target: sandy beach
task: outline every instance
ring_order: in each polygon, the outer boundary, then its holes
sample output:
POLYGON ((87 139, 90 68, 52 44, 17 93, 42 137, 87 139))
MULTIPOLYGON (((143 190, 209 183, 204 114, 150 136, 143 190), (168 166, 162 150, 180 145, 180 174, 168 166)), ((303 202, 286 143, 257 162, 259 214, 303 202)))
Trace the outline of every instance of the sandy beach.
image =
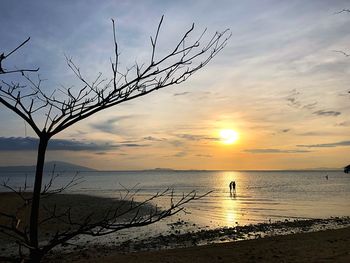
MULTIPOLYGON (((116 215, 120 220, 127 219, 132 216, 132 213, 123 213, 128 210, 131 203, 128 201, 119 200, 110 198, 103 198, 94 196, 77 194, 59 194, 42 198, 39 212, 40 225, 39 240, 44 241, 54 236, 57 231, 63 231, 76 228, 77 226, 69 224, 66 216, 51 218, 53 214, 63 215, 70 208, 70 218, 78 222, 82 222, 88 216, 92 222, 100 220, 104 217, 108 209, 112 209, 118 207, 118 212, 116 215)), ((20 196, 14 193, 6 192, 0 192, 0 212, 6 214, 13 215, 20 219, 18 226, 20 230, 27 228, 29 223, 30 206, 26 205, 20 196)), ((3 256, 15 257, 17 254, 17 249, 12 249, 17 247, 13 238, 0 232, 0 261, 3 256), (9 244, 11 248, 7 248, 9 244)), ((7 217, 0 215, 0 224, 11 226, 11 220, 7 217)), ((146 206, 138 211, 143 214, 148 212, 148 207, 146 206)), ((30 193, 23 193, 21 197, 26 198, 31 197, 30 193)))
MULTIPOLYGON (((120 208, 120 214, 122 214, 124 210, 127 210, 127 206, 131 202, 108 198, 103 198, 94 196, 77 194, 58 194, 42 198, 40 210, 40 219, 44 219, 51 216, 54 209, 56 213, 64 213, 69 208, 71 208, 71 217, 75 220, 82 220, 91 214, 91 220, 97 220, 103 217, 107 210, 116 207, 120 208)), ((20 196, 13 193, 4 192, 0 192, 0 212, 16 215, 21 220, 19 227, 24 227, 28 224, 30 208, 29 206, 25 206, 23 201, 20 196)), ((55 233, 55 231, 65 229, 70 226, 62 220, 50 220, 41 225, 42 232, 45 232, 45 235, 55 233)), ((5 217, 0 217, 0 223, 5 224, 10 224, 10 221, 5 217)), ((26 198, 31 197, 30 193, 25 193, 22 195, 26 198)), ((1 234, 0 236, 0 244, 1 242, 1 234)))
MULTIPOLYGON (((270 223, 265 223, 227 228, 209 229, 203 229, 196 232, 181 231, 181 235, 175 230, 169 234, 160 235, 144 240, 133 239, 117 244, 107 243, 95 244, 84 242, 77 246, 64 247, 54 253, 48 255, 43 262, 136 262, 163 262, 171 263, 194 262, 299 262, 350 262, 350 217, 336 218, 327 219, 299 220, 287 220, 270 223)), ((84 203, 102 211, 106 205, 118 204, 117 200, 89 196, 64 194, 55 196, 53 200, 47 199, 42 202, 49 206, 59 204, 64 207, 71 206, 76 207, 78 213, 82 214, 86 209, 84 203)), ((11 193, 1 193, 1 209, 9 211, 18 205, 21 201, 11 193)), ((50 233, 54 230, 62 228, 66 226, 53 222, 43 227, 45 233, 50 233)), ((177 229, 186 229, 186 222, 175 222, 177 229)), ((0 235, 1 245, 11 241, 0 235)), ((27 211, 23 211, 23 221, 26 221, 27 211)), ((0 257, 0 262, 8 262, 4 257, 0 257)), ((12 256, 16 254, 13 250, 12 256)), ((46 238, 42 236, 42 241, 46 238)))
POLYGON ((201 262, 199 263, 228 262, 339 262, 350 262, 350 227, 341 229, 321 231, 318 232, 293 234, 281 236, 276 236, 251 240, 240 241, 186 248, 147 252, 141 252, 121 254, 116 251, 104 251, 90 250, 83 253, 66 255, 62 258, 48 262, 96 262, 147 263, 154 263, 159 262, 170 263, 201 262))

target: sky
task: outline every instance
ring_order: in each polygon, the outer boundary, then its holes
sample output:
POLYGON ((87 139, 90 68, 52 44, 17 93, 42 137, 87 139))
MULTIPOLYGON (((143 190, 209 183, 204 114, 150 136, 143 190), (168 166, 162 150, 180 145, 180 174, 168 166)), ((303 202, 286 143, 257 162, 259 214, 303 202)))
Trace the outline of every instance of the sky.
MULTIPOLYGON (((2 12, 0 19, 0 52, 8 52, 30 36, 32 40, 6 61, 6 69, 19 66, 39 67, 45 90, 49 93, 62 86, 79 88, 79 83, 66 64, 65 55, 73 58, 84 74, 92 80, 100 72, 107 77, 111 77, 110 59, 113 55, 113 35, 111 18, 115 19, 120 53, 120 68, 130 67, 136 62, 141 63, 149 61, 151 54, 150 36, 155 34, 160 17, 165 16, 160 32, 158 53, 163 54, 170 51, 186 31, 195 22, 194 38, 207 28, 207 38, 219 31, 229 28, 232 34, 225 48, 206 66, 182 84, 169 87, 98 113, 56 135, 50 142, 46 159, 70 162, 102 170, 132 170, 157 168, 235 170, 341 168, 350 163, 350 58, 338 51, 350 52, 350 13, 338 11, 350 8, 349 1, 284 1, 262 0, 240 1, 162 1, 158 0, 132 1, 110 0, 102 1, 47 1, 1 0, 0 5, 2 12), (227 129, 234 130, 240 135, 235 143, 225 144, 220 137, 220 132, 227 129)), ((21 118, 0 104, 0 166, 34 164, 36 159, 36 135, 21 118)), ((20 83, 24 82, 19 76, 15 76, 20 83)), ((40 120, 44 116, 35 116, 40 120)))

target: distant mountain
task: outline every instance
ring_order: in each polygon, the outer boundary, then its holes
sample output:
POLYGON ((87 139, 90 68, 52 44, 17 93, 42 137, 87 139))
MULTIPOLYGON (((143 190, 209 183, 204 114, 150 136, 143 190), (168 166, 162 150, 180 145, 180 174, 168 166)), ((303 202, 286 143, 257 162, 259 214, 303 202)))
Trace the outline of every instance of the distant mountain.
POLYGON ((155 168, 153 169, 148 169, 144 171, 176 171, 174 169, 168 168, 155 168))
MULTIPOLYGON (((57 161, 49 161, 51 162, 46 162, 44 166, 44 171, 47 172, 52 172, 55 165, 55 171, 58 172, 88 172, 97 171, 97 170, 90 168, 73 164, 65 162, 57 161)), ((0 166, 0 173, 7 172, 35 172, 36 165, 32 165, 30 166, 0 166)))
POLYGON ((325 171, 338 171, 343 169, 344 168, 340 168, 324 167, 317 167, 308 169, 307 170, 325 171))

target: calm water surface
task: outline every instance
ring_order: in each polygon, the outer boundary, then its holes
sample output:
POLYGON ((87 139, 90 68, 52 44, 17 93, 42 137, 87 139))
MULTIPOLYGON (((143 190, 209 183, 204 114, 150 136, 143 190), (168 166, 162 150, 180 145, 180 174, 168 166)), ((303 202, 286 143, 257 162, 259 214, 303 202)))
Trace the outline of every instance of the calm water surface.
MULTIPOLYGON (((188 204, 187 208, 188 214, 182 214, 181 218, 197 225, 213 227, 233 226, 237 224, 243 225, 253 223, 281 220, 288 218, 325 218, 333 216, 350 216, 350 175, 341 172, 325 171, 198 171, 134 171, 132 172, 93 172, 79 173, 84 181, 70 190, 70 192, 117 198, 125 193, 124 187, 130 189, 134 187, 139 190, 136 197, 137 200, 142 200, 169 187, 175 189, 176 198, 195 189, 200 194, 212 191, 208 196, 202 199, 188 204), (232 179, 236 181, 236 195, 231 195, 229 189, 229 183, 232 179), (328 175, 329 180, 324 176, 328 175)), ((23 185, 24 179, 23 174, 10 173, 12 174, 0 174, 0 182, 10 177, 9 183, 16 187, 23 185)), ((62 185, 73 177, 71 173, 64 173, 54 181, 57 186, 62 185)), ((164 198, 156 202, 162 206, 166 206, 169 202, 169 198, 164 198)), ((28 175, 28 181, 32 186, 32 176, 28 175)))

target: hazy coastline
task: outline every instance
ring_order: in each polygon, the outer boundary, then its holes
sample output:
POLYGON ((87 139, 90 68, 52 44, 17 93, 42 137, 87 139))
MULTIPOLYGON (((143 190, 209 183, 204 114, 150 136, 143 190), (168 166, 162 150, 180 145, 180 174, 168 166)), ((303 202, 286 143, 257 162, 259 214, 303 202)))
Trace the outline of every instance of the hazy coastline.
MULTIPOLYGON (((214 172, 227 171, 250 172, 289 172, 293 171, 300 172, 313 171, 317 172, 322 171, 329 171, 333 172, 338 171, 342 171, 344 167, 319 167, 304 169, 239 169, 235 170, 215 169, 176 169, 164 167, 160 167, 145 169, 135 169, 121 170, 95 169, 90 167, 79 165, 73 164, 68 162, 58 161, 45 162, 44 169, 46 172, 50 172, 54 171, 59 172, 82 172, 86 173, 93 172, 102 172, 106 173, 121 172, 214 172)), ((0 173, 30 173, 35 172, 36 167, 33 163, 32 165, 24 165, 0 166, 0 173)))

